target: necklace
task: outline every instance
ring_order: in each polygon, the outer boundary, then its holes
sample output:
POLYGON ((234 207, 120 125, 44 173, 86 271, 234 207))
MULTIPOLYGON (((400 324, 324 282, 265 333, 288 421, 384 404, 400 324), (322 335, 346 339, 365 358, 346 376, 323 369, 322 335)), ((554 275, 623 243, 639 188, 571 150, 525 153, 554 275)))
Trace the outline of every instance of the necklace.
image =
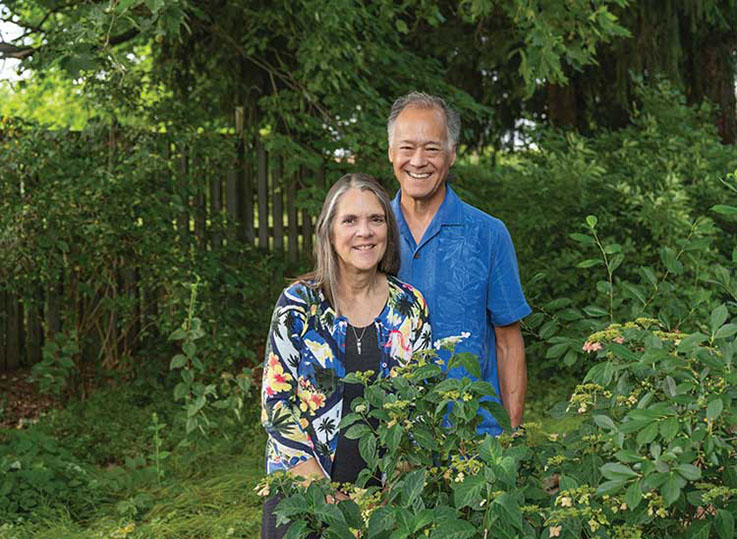
POLYGON ((360 338, 358 335, 356 331, 354 326, 350 325, 352 326, 350 326, 353 332, 356 339, 357 352, 360 356, 362 353, 362 345, 361 341, 366 331, 369 326, 364 327, 361 333, 360 338))

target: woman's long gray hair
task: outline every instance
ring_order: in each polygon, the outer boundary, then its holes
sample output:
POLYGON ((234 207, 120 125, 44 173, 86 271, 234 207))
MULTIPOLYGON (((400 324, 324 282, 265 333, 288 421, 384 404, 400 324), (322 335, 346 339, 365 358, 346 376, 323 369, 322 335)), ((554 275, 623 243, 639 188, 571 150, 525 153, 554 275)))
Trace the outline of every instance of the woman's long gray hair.
POLYGON ((358 189, 362 191, 369 191, 376 196, 385 214, 387 226, 387 239, 386 250, 378 266, 378 270, 389 275, 396 275, 400 266, 400 256, 399 233, 389 197, 383 186, 371 176, 363 173, 351 173, 343 176, 330 188, 317 221, 315 233, 315 267, 313 271, 297 278, 310 286, 316 288, 321 288, 333 308, 337 310, 334 294, 337 289, 339 274, 339 269, 337 255, 333 246, 332 230, 340 198, 350 189, 358 189))

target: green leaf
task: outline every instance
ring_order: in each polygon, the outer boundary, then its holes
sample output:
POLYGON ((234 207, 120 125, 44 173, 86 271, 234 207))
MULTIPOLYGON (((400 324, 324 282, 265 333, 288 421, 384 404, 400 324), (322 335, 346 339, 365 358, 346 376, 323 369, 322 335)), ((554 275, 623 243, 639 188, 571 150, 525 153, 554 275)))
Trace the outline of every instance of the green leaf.
POLYGON ((682 339, 677 348, 679 353, 688 353, 696 347, 707 340, 708 340, 708 337, 702 333, 696 332, 682 339))
POLYGON ((625 494, 625 502, 629 510, 634 510, 639 504, 642 498, 642 493, 641 486, 639 481, 634 481, 628 488, 625 494))
POLYGON ((615 425, 611 417, 604 415, 594 415, 593 418, 594 422, 601 428, 608 430, 617 430, 615 425))
POLYGON ((392 508, 384 506, 386 507, 380 507, 373 512, 369 520, 368 535, 369 537, 373 537, 386 530, 389 530, 393 528, 396 520, 396 511, 392 508))
POLYGON ((367 424, 363 423, 358 423, 351 426, 345 433, 345 437, 349 439, 358 439, 365 435, 369 435, 373 438, 373 433, 371 429, 367 424))
POLYGON ((710 319, 710 325, 712 333, 716 333, 719 328, 725 323, 729 315, 726 305, 721 304, 712 311, 710 319))
POLYGON ((733 539, 735 536, 735 523, 734 516, 728 511, 723 509, 719 509, 716 516, 715 523, 717 535, 720 539, 733 539))
POLYGON ((725 215, 737 215, 737 206, 723 205, 719 204, 712 207, 711 210, 717 213, 725 215))
POLYGON ((190 358, 194 356, 196 352, 196 346, 194 342, 190 341, 186 341, 182 344, 182 348, 185 354, 190 358))
POLYGON ((560 343, 554 345, 548 349, 545 355, 546 359, 556 359, 563 355, 569 347, 569 343, 560 343))
POLYGON ((289 527, 285 535, 284 534, 284 539, 299 539, 304 537, 304 533, 308 525, 307 521, 303 520, 299 520, 292 523, 289 527))
POLYGON ((545 340, 549 338, 555 334, 559 326, 556 320, 548 320, 540 329, 539 335, 541 339, 545 340))
MULTIPOLYGON (((624 255, 620 254, 617 254, 610 260, 608 265, 610 274, 611 273, 615 273, 613 272, 621 265, 624 260, 624 255)), ((644 300, 643 303, 645 303, 644 300)))
POLYGON ((675 469, 684 479, 691 481, 697 480, 701 478, 701 470, 697 467, 691 464, 684 463, 677 466, 675 469))
POLYGON ((180 340, 185 339, 187 335, 185 330, 181 328, 179 328, 170 334, 169 339, 170 340, 180 340))
POLYGON ((580 233, 572 233, 568 236, 575 241, 585 245, 594 245, 595 243, 594 238, 588 235, 580 233))
POLYGON ((731 323, 723 326, 717 330, 715 337, 716 339, 728 338, 736 334, 737 334, 737 324, 731 323))
POLYGON ((711 535, 710 533, 711 529, 711 520, 701 520, 693 523, 685 532, 681 537, 692 539, 709 539, 711 535))
POLYGON ((409 31, 409 29, 407 25, 403 20, 399 19, 397 19, 395 23, 396 28, 399 33, 403 34, 407 34, 409 31))
POLYGON ((647 301, 644 295, 638 287, 626 282, 622 283, 623 288, 639 301, 642 305, 646 305, 647 301))
POLYGON ((402 482, 403 506, 406 507, 410 506, 418 496, 420 496, 425 485, 425 469, 420 469, 409 472, 404 478, 402 482))
POLYGON ((369 467, 372 467, 372 463, 376 462, 377 456, 377 449, 376 438, 372 435, 368 435, 360 438, 358 443, 359 453, 369 467))
POLYGON ((677 417, 670 417, 660 422, 660 433, 663 439, 668 442, 672 441, 678 433, 680 428, 680 424, 677 417))
POLYGON ((670 506, 680 497, 681 489, 675 476, 673 473, 670 473, 662 487, 661 492, 663 496, 666 506, 670 506))
POLYGON ((454 483, 454 504, 457 509, 461 509, 474 503, 479 501, 482 492, 485 486, 485 480, 483 476, 479 474, 480 475, 465 477, 461 483, 454 483))
POLYGON ((596 494, 598 495, 613 494, 619 491, 626 484, 626 480, 620 480, 611 480, 601 483, 597 489, 596 494))
POLYGON ((598 265, 602 265, 603 261, 599 259, 587 259, 577 264, 576 268, 589 268, 598 265))
POLYGON ((430 535, 430 539, 467 539, 476 535, 476 527, 469 522, 457 519, 450 519, 442 522, 430 535))
POLYGON ((187 360, 186 356, 180 354, 176 354, 172 359, 169 366, 170 370, 181 368, 186 365, 187 360))
POLYGON ((137 6, 141 4, 143 0, 119 0, 115 7, 117 13, 120 14, 129 9, 137 6))
POLYGON ((650 443, 654 440, 657 435, 659 428, 658 422, 654 421, 648 425, 638 432, 636 439, 638 445, 645 445, 650 443))
POLYGON ((595 228, 598 222, 597 216, 593 215, 588 215, 586 218, 586 224, 587 224, 589 228, 595 228))
POLYGON ((499 506, 503 511, 507 518, 505 519, 515 527, 520 530, 522 529, 522 516, 520 508, 516 500, 508 493, 504 491, 501 495, 494 499, 493 504, 499 506))
POLYGON ((175 387, 174 392, 174 399, 179 400, 186 396, 189 391, 189 386, 183 382, 179 382, 175 387))
POLYGON ((607 479, 612 480, 625 480, 638 477, 638 474, 629 467, 620 463, 607 463, 600 467, 601 474, 607 479))
POLYGON ((602 308, 595 305, 587 305, 583 310, 588 316, 593 317, 601 317, 608 316, 609 312, 605 309, 602 308))
POLYGON ((449 370, 459 367, 463 367, 470 375, 476 378, 481 378, 481 370, 478 359, 474 354, 469 353, 460 353, 455 355, 449 360, 448 369, 449 370))
POLYGON ((706 415, 707 419, 714 421, 722 412, 723 408, 723 403, 720 398, 716 398, 710 402, 707 407, 706 415))

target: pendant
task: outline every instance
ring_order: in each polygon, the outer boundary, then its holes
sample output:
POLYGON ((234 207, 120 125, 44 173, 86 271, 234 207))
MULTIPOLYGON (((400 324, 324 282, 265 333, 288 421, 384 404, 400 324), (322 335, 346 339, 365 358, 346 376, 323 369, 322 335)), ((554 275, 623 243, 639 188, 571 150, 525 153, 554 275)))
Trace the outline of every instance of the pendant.
POLYGON ((357 351, 360 356, 362 353, 361 342, 359 339, 356 343, 357 345, 357 351))

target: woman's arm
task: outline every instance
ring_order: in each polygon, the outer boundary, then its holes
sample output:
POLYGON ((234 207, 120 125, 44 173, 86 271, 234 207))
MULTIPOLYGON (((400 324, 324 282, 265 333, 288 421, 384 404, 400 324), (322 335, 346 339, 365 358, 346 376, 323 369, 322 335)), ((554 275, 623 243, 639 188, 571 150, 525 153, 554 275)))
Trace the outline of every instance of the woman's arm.
POLYGON ((312 460, 317 468, 321 469, 313 453, 312 442, 304 424, 295 412, 297 398, 298 368, 300 357, 301 330, 306 320, 305 310, 302 306, 289 298, 285 291, 278 300, 272 319, 271 328, 266 347, 262 383, 262 423, 269 437, 269 450, 267 454, 267 472, 279 469, 288 470, 312 460))

